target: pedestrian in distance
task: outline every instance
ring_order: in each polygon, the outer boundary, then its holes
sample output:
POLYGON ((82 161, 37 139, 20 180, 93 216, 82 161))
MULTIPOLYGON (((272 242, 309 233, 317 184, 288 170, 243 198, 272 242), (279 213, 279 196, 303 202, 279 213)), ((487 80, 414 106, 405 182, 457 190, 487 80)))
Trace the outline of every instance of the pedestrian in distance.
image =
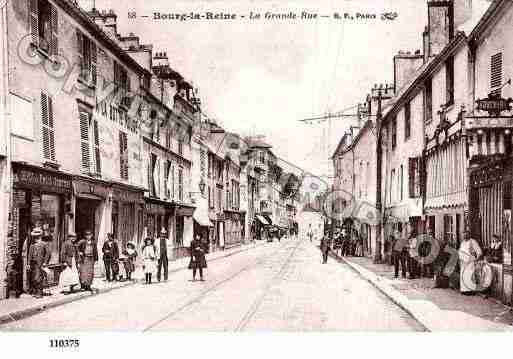
POLYGON ((201 281, 204 281, 203 270, 205 268, 207 268, 207 264, 205 255, 205 251, 202 245, 202 242, 199 235, 196 235, 195 239, 191 242, 190 249, 190 262, 188 268, 193 270, 193 277, 192 281, 196 281, 196 272, 199 271, 201 281))
POLYGON ((98 254, 97 243, 94 238, 91 230, 85 230, 85 236, 77 245, 78 258, 79 266, 79 274, 81 286, 83 290, 89 291, 93 291, 92 286, 94 278, 94 266, 98 259, 98 254))
POLYGON ((106 280, 109 282, 118 280, 117 279, 119 268, 118 262, 119 258, 119 249, 118 244, 114 241, 114 237, 113 233, 107 233, 107 240, 104 244, 102 250, 106 276, 106 280))
POLYGON ((47 283, 47 276, 44 267, 48 262, 50 258, 50 252, 47 246, 43 241, 43 232, 40 227, 35 227, 31 233, 31 235, 34 241, 29 250, 28 260, 30 267, 30 274, 31 284, 33 288, 33 294, 35 298, 43 298, 43 290, 47 283))
POLYGON ((329 241, 327 237, 328 236, 323 236, 320 243, 320 248, 322 255, 322 263, 324 264, 328 263, 327 262, 329 251, 329 241))
POLYGON ((392 247, 392 262, 394 266, 394 277, 398 279, 399 271, 401 271, 402 278, 406 278, 407 268, 407 261, 409 245, 407 240, 401 236, 397 239, 394 235, 390 235, 389 241, 392 247))
POLYGON ((77 287, 80 283, 80 280, 77 265, 77 258, 76 237, 76 233, 69 233, 65 242, 63 243, 61 251, 61 263, 65 263, 66 267, 61 273, 59 279, 59 286, 62 288, 69 287, 69 291, 63 291, 64 294, 73 294, 76 285, 77 287))
POLYGON ((167 249, 168 235, 166 230, 162 227, 159 237, 159 244, 157 247, 158 268, 157 271, 157 281, 161 282, 161 273, 163 268, 163 273, 164 281, 168 281, 168 254, 167 249))
POLYGON ((124 257, 123 263, 125 271, 125 279, 131 281, 132 279, 131 275, 135 270, 135 262, 137 257, 137 253, 135 244, 132 242, 128 242, 125 249, 124 249, 122 253, 124 257))
POLYGON ((314 233, 313 234, 312 226, 310 223, 309 227, 309 231, 308 229, 307 235, 309 238, 310 242, 312 242, 314 233))
POLYGON ((145 284, 152 284, 152 274, 156 271, 157 251, 156 247, 152 238, 147 237, 144 242, 141 252, 142 257, 143 261, 143 268, 145 275, 145 284))

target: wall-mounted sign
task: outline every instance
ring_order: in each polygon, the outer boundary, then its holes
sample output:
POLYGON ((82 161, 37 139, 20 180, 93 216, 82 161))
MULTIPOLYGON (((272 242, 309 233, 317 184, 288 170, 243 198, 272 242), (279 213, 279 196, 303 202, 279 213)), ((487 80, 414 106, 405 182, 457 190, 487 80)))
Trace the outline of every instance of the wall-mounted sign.
POLYGON ((507 99, 501 98, 499 95, 489 94, 488 98, 484 99, 480 99, 476 100, 478 110, 488 112, 490 116, 499 116, 504 111, 511 111, 511 104, 513 101, 511 98, 507 99))
POLYGON ((70 193, 72 190, 72 182, 70 177, 64 174, 49 172, 42 169, 31 167, 13 165, 13 184, 15 187, 32 188, 45 191, 60 193, 70 193))

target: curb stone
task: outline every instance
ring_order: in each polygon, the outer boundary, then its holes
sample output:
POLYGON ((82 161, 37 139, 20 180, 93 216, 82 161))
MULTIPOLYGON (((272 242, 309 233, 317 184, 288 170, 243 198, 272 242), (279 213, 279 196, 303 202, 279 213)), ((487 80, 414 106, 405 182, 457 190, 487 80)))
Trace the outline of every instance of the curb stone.
MULTIPOLYGON (((15 322, 38 314, 50 309, 81 300, 102 294, 104 294, 119 289, 124 288, 138 284, 138 281, 134 281, 110 288, 96 289, 93 293, 87 292, 80 293, 75 296, 63 298, 49 303, 34 306, 29 308, 23 309, 7 314, 0 316, 0 326, 9 323, 15 322)), ((266 242, 260 243, 255 241, 255 245, 250 248, 243 248, 212 259, 210 261, 227 258, 240 253, 248 251, 255 248, 266 244, 266 242)), ((186 264, 168 271, 169 274, 175 273, 187 268, 189 264, 186 264)))

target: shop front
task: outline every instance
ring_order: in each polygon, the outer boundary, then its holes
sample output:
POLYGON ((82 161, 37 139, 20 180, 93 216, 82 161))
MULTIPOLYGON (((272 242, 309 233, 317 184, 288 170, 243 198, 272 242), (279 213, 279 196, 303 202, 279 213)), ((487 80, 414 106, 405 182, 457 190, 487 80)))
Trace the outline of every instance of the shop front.
POLYGON ((30 233, 34 227, 39 227, 43 230, 44 236, 51 253, 49 264, 50 274, 48 285, 55 285, 58 281, 59 274, 63 267, 60 261, 60 250, 69 228, 69 221, 71 217, 70 205, 72 194, 72 176, 55 170, 13 162, 13 193, 9 219, 10 230, 7 240, 7 273, 8 289, 7 294, 11 291, 17 295, 31 290, 26 270, 27 266, 28 252, 31 244, 30 233))
POLYGON ((168 232, 170 238, 172 238, 172 227, 174 215, 174 209, 171 203, 152 198, 144 198, 144 212, 143 216, 144 220, 144 227, 143 236, 156 239, 163 228, 168 232))
POLYGON ((112 219, 112 232, 118 241, 118 244, 124 248, 128 242, 133 242, 139 247, 141 243, 144 226, 144 189, 140 189, 118 184, 112 185, 112 211, 111 215, 112 219))
POLYGON ((181 204, 175 204, 176 224, 176 230, 175 243, 173 257, 176 258, 181 258, 185 257, 189 255, 189 248, 193 238, 194 230, 193 215, 195 211, 195 207, 181 204))
POLYGON ((75 205, 75 232, 79 239, 83 238, 86 231, 90 229, 100 245, 105 241, 107 234, 111 229, 109 214, 110 202, 110 183, 82 177, 74 177, 73 182, 75 205))
POLYGON ((469 215, 469 223, 472 237, 478 241, 482 247, 485 258, 492 268, 494 276, 491 287, 492 295, 509 306, 513 303, 512 296, 513 278, 511 228, 511 213, 513 205, 512 200, 513 166, 511 157, 497 158, 493 160, 489 159, 485 162, 470 168, 469 215), (497 248, 494 244, 494 236, 499 237, 501 253, 495 253, 497 248))
POLYGON ((242 217, 240 212, 236 211, 225 210, 225 248, 233 247, 241 244, 243 240, 242 233, 242 222, 241 217, 242 217))
POLYGON ((267 240, 269 235, 268 230, 272 225, 272 221, 271 221, 262 215, 258 214, 257 214, 254 221, 255 227, 255 232, 257 240, 267 240))

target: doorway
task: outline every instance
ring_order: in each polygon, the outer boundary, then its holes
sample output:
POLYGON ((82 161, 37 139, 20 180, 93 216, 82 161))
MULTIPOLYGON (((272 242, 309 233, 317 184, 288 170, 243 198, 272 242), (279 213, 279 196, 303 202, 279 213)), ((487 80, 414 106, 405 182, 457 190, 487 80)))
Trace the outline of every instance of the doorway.
POLYGON ((76 203, 75 230, 78 238, 84 238, 84 234, 86 230, 91 230, 96 239, 97 236, 95 223, 96 221, 96 211, 101 202, 98 200, 79 198, 76 203))

